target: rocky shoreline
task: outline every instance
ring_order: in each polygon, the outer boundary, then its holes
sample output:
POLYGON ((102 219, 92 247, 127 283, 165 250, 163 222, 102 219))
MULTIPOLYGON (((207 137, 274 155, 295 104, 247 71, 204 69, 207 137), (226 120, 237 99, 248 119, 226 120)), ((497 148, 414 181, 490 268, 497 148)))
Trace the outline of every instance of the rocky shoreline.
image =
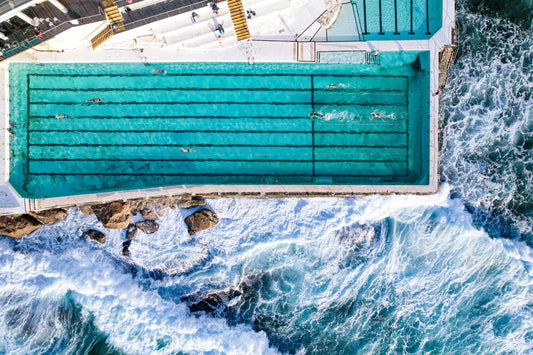
MULTIPOLYGON (((164 218, 169 209, 179 208, 184 209, 205 206, 206 200, 198 196, 190 197, 171 197, 115 201, 107 203, 77 206, 69 206, 79 209, 83 214, 95 216, 105 229, 124 229, 126 240, 123 244, 123 255, 129 255, 129 246, 139 230, 147 234, 155 233, 159 228, 158 221, 164 218), (144 220, 135 223, 131 223, 131 217, 140 214, 144 220)), ((23 214, 0 216, 0 235, 18 239, 28 235, 45 225, 54 224, 66 218, 68 214, 67 208, 57 208, 43 211, 33 211, 23 214)), ((212 211, 204 207, 186 217, 184 221, 188 228, 189 235, 193 235, 201 231, 212 228, 218 224, 219 220, 217 215, 212 211)), ((88 229, 83 233, 82 237, 94 240, 99 243, 105 243, 105 232, 93 229, 88 229)))

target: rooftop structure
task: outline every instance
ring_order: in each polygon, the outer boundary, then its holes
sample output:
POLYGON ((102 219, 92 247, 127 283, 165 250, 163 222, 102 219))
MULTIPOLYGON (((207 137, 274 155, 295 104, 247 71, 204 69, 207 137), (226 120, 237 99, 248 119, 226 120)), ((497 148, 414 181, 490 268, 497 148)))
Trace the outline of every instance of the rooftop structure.
POLYGON ((328 195, 348 196, 377 193, 433 193, 438 187, 438 94, 445 83, 447 67, 453 58, 454 1, 444 0, 367 0, 233 1, 215 4, 149 0, 129 2, 80 3, 54 0, 22 2, 1 16, 28 17, 24 38, 5 50, 2 64, 2 153, 0 212, 13 212, 120 199, 166 195, 195 194, 222 196, 297 196, 328 195), (38 15, 51 6, 64 15, 50 25, 38 15))

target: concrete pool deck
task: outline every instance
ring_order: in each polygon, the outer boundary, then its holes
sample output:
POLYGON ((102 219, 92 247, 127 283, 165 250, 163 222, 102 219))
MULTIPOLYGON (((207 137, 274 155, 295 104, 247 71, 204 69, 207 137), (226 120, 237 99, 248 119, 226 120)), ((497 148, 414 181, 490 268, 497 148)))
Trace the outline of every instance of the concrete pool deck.
MULTIPOLYGON (((65 62, 84 63, 115 62, 137 62, 141 61, 149 63, 162 62, 212 61, 223 62, 295 62, 309 60, 319 52, 358 51, 429 51, 431 64, 430 81, 430 90, 435 93, 438 89, 439 52, 444 46, 452 43, 452 28, 455 17, 454 1, 443 1, 443 26, 430 40, 396 41, 346 42, 310 42, 300 37, 298 42, 291 40, 256 40, 248 42, 225 41, 222 47, 206 48, 153 48, 153 42, 131 48, 125 48, 123 43, 128 43, 152 28, 153 24, 117 35, 102 48, 95 51, 90 47, 90 38, 102 27, 99 23, 76 27, 36 47, 0 63, 0 96, 2 103, 0 110, 2 131, 0 135, 0 155, 2 162, 0 169, 0 214, 14 213, 58 207, 136 198, 183 195, 260 197, 309 196, 352 196, 374 194, 412 193, 423 194, 435 193, 438 189, 438 121, 439 103, 438 96, 430 96, 430 142, 429 183, 423 186, 417 185, 185 185, 41 199, 23 199, 9 184, 9 105, 8 66, 9 62, 60 63, 65 62), (298 53, 309 56, 309 58, 298 58, 298 53)), ((299 23, 300 28, 305 28, 309 23, 299 23)))

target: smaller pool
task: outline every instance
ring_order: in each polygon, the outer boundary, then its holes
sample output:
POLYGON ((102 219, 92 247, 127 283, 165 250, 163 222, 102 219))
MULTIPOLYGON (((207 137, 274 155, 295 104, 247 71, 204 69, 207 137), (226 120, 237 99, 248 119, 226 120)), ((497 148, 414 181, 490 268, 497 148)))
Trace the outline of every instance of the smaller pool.
POLYGON ((313 40, 320 41, 358 41, 427 39, 434 35, 442 26, 442 0, 344 0, 339 14, 335 22, 330 28, 319 31, 313 40))

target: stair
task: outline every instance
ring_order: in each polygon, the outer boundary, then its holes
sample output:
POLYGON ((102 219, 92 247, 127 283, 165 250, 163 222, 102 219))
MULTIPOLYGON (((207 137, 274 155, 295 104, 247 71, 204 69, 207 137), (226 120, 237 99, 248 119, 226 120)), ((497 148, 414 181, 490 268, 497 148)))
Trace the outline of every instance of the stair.
POLYGON ((114 33, 120 32, 125 30, 124 21, 123 17, 115 3, 114 0, 106 0, 103 2, 104 10, 109 25, 94 37, 91 41, 93 50, 98 47, 114 35, 114 33))
POLYGON ((109 23, 116 23, 123 22, 124 20, 121 13, 116 5, 114 5, 104 8, 105 14, 107 19, 109 23))
POLYGON ((446 45, 439 54, 439 79, 438 77, 439 84, 439 88, 444 88, 446 84, 448 77, 448 72, 449 68, 455 59, 457 49, 456 45, 446 45))
POLYGON ((228 0, 227 3, 230 13, 231 18, 234 25, 234 28, 238 41, 245 40, 250 38, 249 30, 247 25, 246 18, 241 1, 239 0, 228 0))
POLYGON ((113 36, 113 27, 112 25, 108 25, 99 33, 93 38, 91 40, 93 50, 100 46, 102 44, 107 40, 113 36))

